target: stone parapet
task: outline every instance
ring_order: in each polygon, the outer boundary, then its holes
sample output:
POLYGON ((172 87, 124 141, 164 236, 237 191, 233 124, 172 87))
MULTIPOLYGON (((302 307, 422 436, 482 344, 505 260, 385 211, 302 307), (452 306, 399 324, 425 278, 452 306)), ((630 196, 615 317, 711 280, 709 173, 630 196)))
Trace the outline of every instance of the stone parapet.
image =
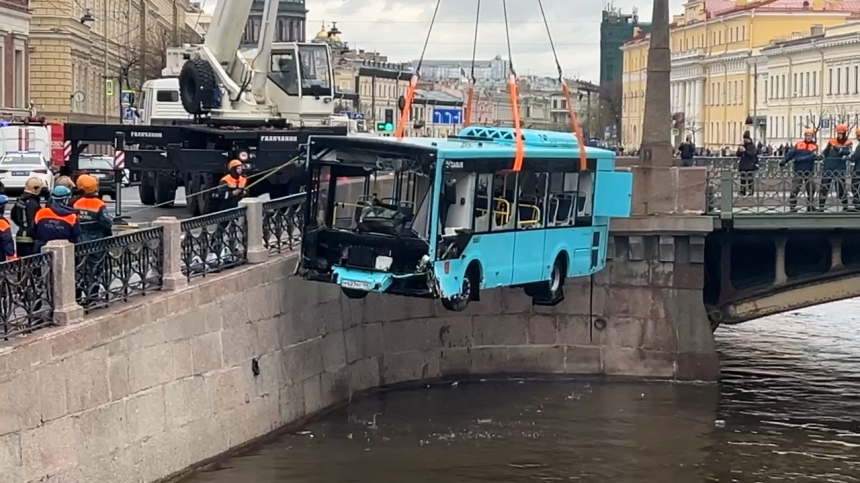
MULTIPOLYGON (((0 480, 27 483, 50 481, 98 483, 150 482, 181 473, 196 465, 370 389, 395 383, 484 374, 547 374, 638 377, 683 380, 714 380, 718 366, 702 298, 703 235, 662 235, 649 231, 612 236, 609 266, 595 276, 567 281, 565 301, 554 307, 535 307, 520 289, 488 290, 463 313, 448 312, 437 301, 372 294, 362 301, 343 298, 337 286, 308 282, 292 276, 296 258, 276 257, 141 298, 116 309, 93 315, 73 325, 50 329, 0 347, 0 480)), ((60 286, 61 301, 71 295, 60 286)), ((65 245, 58 263, 68 259, 65 245)))
POLYGON ((656 167, 634 166, 629 169, 633 172, 634 180, 632 202, 632 214, 645 216, 654 215, 699 215, 705 213, 707 197, 707 167, 656 167))

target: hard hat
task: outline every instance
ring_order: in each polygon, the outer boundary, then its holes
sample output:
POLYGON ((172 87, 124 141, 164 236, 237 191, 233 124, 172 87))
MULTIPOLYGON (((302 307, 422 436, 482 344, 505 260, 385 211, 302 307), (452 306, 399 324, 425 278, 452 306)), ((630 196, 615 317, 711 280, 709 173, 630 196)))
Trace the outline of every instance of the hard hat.
POLYGON ((98 180, 94 177, 86 174, 81 174, 77 179, 76 186, 82 193, 87 195, 94 194, 98 192, 99 186, 98 180))
POLYGON ((848 126, 845 124, 840 124, 836 126, 836 132, 839 134, 847 133, 848 131, 848 126))
POLYGON ((51 194, 51 198, 55 200, 66 200, 70 198, 72 194, 71 190, 67 187, 62 185, 58 185, 52 190, 51 194))
POLYGON ((39 178, 35 177, 31 177, 26 181, 24 191, 31 194, 38 195, 42 190, 44 186, 44 182, 39 178))
POLYGON ((811 128, 807 128, 804 132, 804 135, 813 135, 815 134, 815 130, 811 128))
POLYGON ((65 187, 70 191, 75 188, 74 182, 67 176, 61 176, 55 179, 55 186, 61 186, 65 187))
POLYGON ((231 160, 228 164, 228 169, 231 170, 242 166, 243 163, 241 161, 234 159, 235 160, 231 160))
POLYGON ((858 128, 857 130, 856 128, 855 135, 859 137, 860 137, 860 128, 858 128))

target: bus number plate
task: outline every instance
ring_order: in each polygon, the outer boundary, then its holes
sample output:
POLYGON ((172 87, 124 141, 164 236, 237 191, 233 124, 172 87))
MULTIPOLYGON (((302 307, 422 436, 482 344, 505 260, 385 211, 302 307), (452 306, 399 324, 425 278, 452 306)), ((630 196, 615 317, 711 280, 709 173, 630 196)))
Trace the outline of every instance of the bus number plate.
POLYGON ((371 291, 371 287, 370 283, 366 282, 349 280, 343 280, 341 284, 343 288, 358 290, 365 291, 371 291))
POLYGON ((445 161, 444 165, 446 169, 453 170, 465 169, 464 168, 464 162, 462 161, 445 161))

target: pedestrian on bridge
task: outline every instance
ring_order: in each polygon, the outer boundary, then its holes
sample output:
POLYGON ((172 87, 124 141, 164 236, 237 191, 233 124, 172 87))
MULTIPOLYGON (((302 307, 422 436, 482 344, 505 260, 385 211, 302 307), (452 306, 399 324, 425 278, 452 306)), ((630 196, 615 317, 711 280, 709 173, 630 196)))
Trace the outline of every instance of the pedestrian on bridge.
POLYGON ((789 163, 793 163, 793 173, 789 203, 791 212, 797 212, 797 197, 801 190, 805 190, 807 198, 807 211, 815 211, 814 201, 816 192, 814 173, 819 148, 815 140, 815 131, 807 128, 804 133, 804 139, 795 144, 786 154, 784 160, 780 162, 780 166, 785 166, 789 163))
POLYGON ((851 193, 853 201, 853 206, 849 209, 856 211, 860 210, 860 127, 855 132, 856 139, 857 141, 854 146, 854 149, 849 159, 853 165, 853 170, 851 174, 851 193))
POLYGON ((27 180, 25 184, 24 192, 17 200, 11 211, 11 216, 12 220, 18 228, 16 235, 16 239, 17 251, 20 256, 28 256, 37 253, 35 249, 35 215, 42 208, 41 201, 45 187, 44 183, 40 178, 32 177, 27 180))
POLYGON ((757 171, 759 166, 758 151, 749 131, 743 132, 743 140, 736 153, 739 158, 740 184, 740 196, 753 196, 755 189, 755 171, 757 171))
POLYGON ((64 186, 56 186, 51 193, 51 203, 38 211, 35 217, 35 247, 38 252, 49 242, 53 240, 65 240, 75 243, 79 240, 81 234, 78 214, 68 205, 73 192, 64 186))
POLYGON ((76 184, 80 198, 74 201, 73 206, 80 218, 81 237, 79 241, 89 241, 112 236, 112 226, 113 220, 108 211, 107 205, 99 196, 99 180, 91 175, 83 174, 77 178, 76 184))
POLYGON ((837 136, 829 141, 822 153, 824 160, 822 179, 819 195, 819 211, 826 211, 826 203, 830 191, 835 189, 836 193, 844 208, 847 208, 848 202, 846 186, 846 164, 851 154, 852 142, 848 137, 848 125, 840 124, 836 126, 837 136))
POLYGON ((0 262, 12 261, 18 259, 16 252, 15 245, 11 225, 4 216, 6 203, 7 203, 8 199, 6 195, 0 194, 0 262))
POLYGON ((688 167, 693 166, 694 162, 694 156, 696 152, 696 146, 692 139, 691 135, 687 135, 685 141, 680 144, 678 150, 680 155, 681 163, 682 167, 688 167))

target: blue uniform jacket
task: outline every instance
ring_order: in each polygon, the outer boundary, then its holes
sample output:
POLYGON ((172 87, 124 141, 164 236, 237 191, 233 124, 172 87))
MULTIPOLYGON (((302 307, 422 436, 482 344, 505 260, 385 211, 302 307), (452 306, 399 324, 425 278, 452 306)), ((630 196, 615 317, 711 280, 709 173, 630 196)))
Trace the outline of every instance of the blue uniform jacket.
POLYGON ((818 150, 818 145, 814 142, 800 141, 786 153, 784 161, 779 164, 784 165, 789 162, 794 161, 794 167, 796 172, 813 172, 818 150))
POLYGON ((35 250, 38 251, 51 240, 65 240, 75 243, 79 240, 81 233, 78 215, 73 208, 59 203, 53 203, 50 207, 46 207, 39 210, 35 217, 35 250))
POLYGON ((0 262, 12 260, 16 259, 16 252, 14 243, 14 239, 11 226, 7 220, 0 215, 0 262))

